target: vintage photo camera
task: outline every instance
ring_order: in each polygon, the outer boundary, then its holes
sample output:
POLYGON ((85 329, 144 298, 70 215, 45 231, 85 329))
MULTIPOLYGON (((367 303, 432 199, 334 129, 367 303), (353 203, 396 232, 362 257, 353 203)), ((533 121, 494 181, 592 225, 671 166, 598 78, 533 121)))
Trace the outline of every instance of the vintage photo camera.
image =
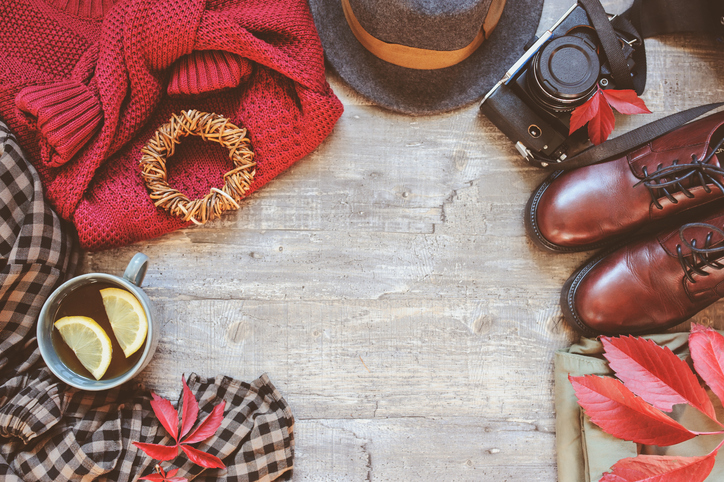
MULTIPOLYGON (((570 117, 573 109, 587 101, 600 85, 602 89, 617 88, 596 33, 584 8, 579 4, 575 4, 548 30, 540 37, 532 40, 524 55, 511 67, 505 75, 487 94, 483 100, 480 109, 506 136, 512 140, 523 157, 542 165, 553 162, 559 162, 589 146, 586 128, 580 129, 569 136, 570 117)), ((608 15, 632 76, 636 73, 635 51, 643 44, 639 35, 625 19, 620 18, 622 30, 617 27, 616 17, 608 15)))

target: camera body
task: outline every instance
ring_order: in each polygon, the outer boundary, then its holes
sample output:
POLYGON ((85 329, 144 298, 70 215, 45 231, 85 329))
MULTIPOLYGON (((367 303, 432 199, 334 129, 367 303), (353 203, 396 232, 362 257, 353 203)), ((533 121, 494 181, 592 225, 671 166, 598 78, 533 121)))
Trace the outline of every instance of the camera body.
MULTIPOLYGON (((597 90, 597 86, 604 89, 615 88, 615 83, 596 33, 584 8, 576 3, 548 30, 539 38, 535 39, 525 53, 508 71, 505 75, 486 95, 480 107, 481 111, 508 137, 515 142, 518 150, 529 161, 545 159, 558 163, 589 145, 586 129, 580 129, 569 136, 571 112, 578 106, 586 102, 597 90)), ((634 73, 635 65, 633 57, 637 44, 641 46, 641 40, 635 35, 617 30, 611 22, 630 71, 634 73)))

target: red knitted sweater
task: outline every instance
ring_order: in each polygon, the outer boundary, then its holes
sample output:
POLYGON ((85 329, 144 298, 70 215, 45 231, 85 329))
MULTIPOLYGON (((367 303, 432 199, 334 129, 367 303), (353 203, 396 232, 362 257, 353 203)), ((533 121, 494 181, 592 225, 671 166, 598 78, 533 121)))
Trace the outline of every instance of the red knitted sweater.
MULTIPOLYGON (((114 0, 1 0, 0 15, 0 116, 14 131, 41 175, 47 196, 61 216, 74 222, 83 248, 91 250, 105 249, 157 236, 186 225, 153 206, 139 173, 140 151, 154 130, 176 113, 189 108, 221 114, 248 130, 258 165, 251 193, 319 145, 342 113, 342 106, 325 81, 322 50, 306 0, 120 0, 113 6, 114 0)), ((224 148, 187 137, 169 164, 169 183, 192 198, 204 196, 212 186, 223 186, 222 175, 231 168, 224 148)))

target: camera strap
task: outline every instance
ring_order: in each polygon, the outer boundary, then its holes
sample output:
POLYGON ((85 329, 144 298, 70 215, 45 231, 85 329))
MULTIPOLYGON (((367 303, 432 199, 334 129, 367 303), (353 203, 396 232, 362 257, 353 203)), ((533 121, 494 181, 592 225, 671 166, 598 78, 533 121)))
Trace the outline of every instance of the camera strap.
POLYGON ((595 30, 610 66, 612 75, 617 87, 621 89, 634 89, 631 71, 622 51, 619 38, 616 34, 607 14, 603 8, 599 0, 578 0, 585 10, 595 30))
POLYGON ((673 114, 647 124, 627 133, 587 149, 578 154, 559 162, 544 161, 537 159, 541 167, 553 170, 570 170, 611 160, 620 156, 636 147, 643 145, 716 108, 724 106, 724 102, 699 106, 673 114))

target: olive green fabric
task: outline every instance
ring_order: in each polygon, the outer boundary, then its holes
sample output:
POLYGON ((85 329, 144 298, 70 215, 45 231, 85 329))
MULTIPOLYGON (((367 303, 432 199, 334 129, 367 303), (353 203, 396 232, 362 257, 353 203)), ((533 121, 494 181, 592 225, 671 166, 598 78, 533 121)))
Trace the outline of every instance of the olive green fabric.
MULTIPOLYGON (((597 340, 581 338, 580 342, 555 354, 555 369, 556 443, 559 482, 597 482, 619 459, 636 456, 638 452, 650 454, 691 456, 708 454, 721 440, 721 436, 699 436, 689 441, 669 447, 638 446, 634 443, 620 440, 604 432, 590 421, 578 405, 574 390, 568 379, 569 374, 575 376, 592 375, 614 375, 603 356, 603 345, 597 340)), ((703 431, 722 430, 695 409, 685 405, 676 405, 671 416, 692 430, 703 431)), ((688 333, 670 333, 644 337, 654 340, 657 344, 667 346, 680 358, 689 360, 688 333)), ((719 458, 707 481, 724 481, 724 453, 719 458)), ((713 393, 708 392, 715 406, 718 419, 724 421, 724 410, 721 403, 713 393)))

